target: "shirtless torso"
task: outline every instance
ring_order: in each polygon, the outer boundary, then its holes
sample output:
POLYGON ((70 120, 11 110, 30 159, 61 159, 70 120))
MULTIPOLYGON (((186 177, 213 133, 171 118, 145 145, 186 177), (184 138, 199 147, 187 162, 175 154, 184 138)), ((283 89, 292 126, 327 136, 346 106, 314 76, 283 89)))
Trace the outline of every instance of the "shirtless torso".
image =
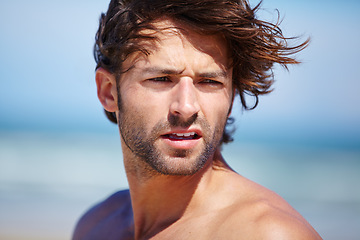
MULTIPOLYGON (((235 184, 224 184, 220 191, 214 189, 217 194, 209 195, 196 211, 192 211, 188 216, 184 216, 170 224, 153 236, 149 236, 143 239, 195 239, 199 240, 218 239, 277 239, 322 239, 306 220, 285 201, 275 193, 241 176, 229 169, 218 169, 220 185, 222 181, 235 184)), ((79 222, 73 239, 89 240, 94 239, 134 239, 134 222, 130 194, 128 190, 117 192, 101 203, 95 206, 85 214, 79 222)))

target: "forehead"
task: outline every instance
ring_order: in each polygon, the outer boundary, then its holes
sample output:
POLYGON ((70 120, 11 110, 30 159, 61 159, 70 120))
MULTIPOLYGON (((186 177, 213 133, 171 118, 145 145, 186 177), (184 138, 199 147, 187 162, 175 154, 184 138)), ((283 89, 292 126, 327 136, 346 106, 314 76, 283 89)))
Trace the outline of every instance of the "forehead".
POLYGON ((202 34, 195 31, 187 25, 175 22, 168 19, 164 19, 156 21, 152 24, 154 29, 141 30, 138 34, 146 38, 137 41, 135 44, 148 53, 144 55, 144 51, 132 53, 123 63, 123 69, 128 69, 134 67, 138 62, 148 61, 153 58, 173 58, 178 55, 189 55, 193 58, 207 56, 225 69, 229 68, 231 60, 229 56, 229 50, 225 38, 220 34, 202 34))

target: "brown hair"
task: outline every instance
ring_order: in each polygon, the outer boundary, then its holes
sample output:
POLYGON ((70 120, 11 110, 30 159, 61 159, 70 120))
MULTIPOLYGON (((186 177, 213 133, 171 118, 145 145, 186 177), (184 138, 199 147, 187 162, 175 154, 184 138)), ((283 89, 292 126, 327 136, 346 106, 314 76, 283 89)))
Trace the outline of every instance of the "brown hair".
MULTIPOLYGON (((223 34, 232 53, 233 73, 233 85, 241 100, 242 106, 246 109, 253 109, 258 105, 258 96, 271 92, 271 87, 274 81, 272 69, 275 62, 286 68, 288 64, 297 64, 298 62, 292 55, 304 49, 308 44, 308 40, 295 46, 288 46, 288 40, 294 39, 284 37, 279 26, 279 21, 275 24, 257 19, 255 15, 259 9, 261 2, 252 9, 247 0, 111 0, 107 13, 101 15, 99 28, 96 37, 94 52, 95 59, 97 64, 96 68, 103 68, 120 77, 122 63, 131 54, 138 51, 149 54, 138 42, 142 39, 153 38, 148 35, 141 35, 140 31, 144 29, 153 29, 154 27, 151 23, 163 16, 175 21, 184 23, 196 31, 205 34, 223 34), (253 106, 248 106, 245 98, 247 94, 255 97, 255 102, 253 106)), ((105 111, 107 116, 112 122, 116 123, 116 115, 105 111)), ((224 131, 223 143, 231 141, 230 135, 224 131)))

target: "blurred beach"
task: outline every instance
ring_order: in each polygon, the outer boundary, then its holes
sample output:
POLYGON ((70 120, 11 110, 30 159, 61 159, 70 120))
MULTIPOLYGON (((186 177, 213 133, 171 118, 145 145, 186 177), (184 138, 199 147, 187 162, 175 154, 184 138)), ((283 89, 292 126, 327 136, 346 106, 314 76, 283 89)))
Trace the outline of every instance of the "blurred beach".
MULTIPOLYGON (((17 239, 32 240, 45 240, 70 239, 74 227, 79 217, 91 206, 117 190, 127 188, 127 183, 123 167, 119 140, 117 134, 79 134, 28 132, 0 132, 0 239, 9 240, 17 239)), ((261 142, 255 143, 236 142, 224 147, 225 160, 239 173, 275 191, 292 204, 313 226, 326 240, 360 240, 360 187, 360 149, 351 147, 330 148, 322 146, 291 144, 293 143, 261 142)))
MULTIPOLYGON (((128 187, 124 171, 118 130, 106 120, 101 106, 96 96, 92 50, 100 14, 107 9, 109 0, 61 0, 43 1, 12 0, 0 2, 0 52, 0 188, 0 240, 69 240, 77 220, 89 207, 116 191, 128 187)), ((282 196, 303 215, 326 240, 360 240, 360 78, 358 73, 359 43, 360 1, 351 0, 299 1, 264 0, 258 15, 274 22, 278 21, 277 8, 280 12, 281 28, 287 37, 300 36, 300 40, 296 39, 289 46, 310 36, 311 44, 296 57, 303 64, 290 67, 288 73, 276 65, 274 71, 275 79, 274 92, 261 98, 258 107, 252 111, 242 111, 237 98, 232 113, 236 119, 235 142, 223 148, 225 159, 240 174, 273 190, 282 196)), ((259 1, 250 1, 254 7, 259 1)))

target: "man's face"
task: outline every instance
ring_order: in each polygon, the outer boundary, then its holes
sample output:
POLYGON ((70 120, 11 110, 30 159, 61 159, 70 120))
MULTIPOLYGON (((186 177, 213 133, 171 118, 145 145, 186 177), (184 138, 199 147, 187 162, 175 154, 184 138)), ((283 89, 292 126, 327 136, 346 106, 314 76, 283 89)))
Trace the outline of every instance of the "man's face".
POLYGON ((119 107, 118 118, 123 147, 130 149, 131 154, 138 160, 144 161, 159 173, 169 175, 192 175, 202 168, 213 155, 221 139, 229 112, 232 100, 232 69, 229 69, 229 63, 228 50, 223 39, 217 36, 208 36, 200 35, 186 28, 186 33, 173 27, 180 27, 169 21, 158 22, 156 27, 171 27, 157 34, 159 42, 152 42, 153 46, 149 56, 137 55, 130 56, 123 64, 123 69, 130 69, 119 78, 119 107))

